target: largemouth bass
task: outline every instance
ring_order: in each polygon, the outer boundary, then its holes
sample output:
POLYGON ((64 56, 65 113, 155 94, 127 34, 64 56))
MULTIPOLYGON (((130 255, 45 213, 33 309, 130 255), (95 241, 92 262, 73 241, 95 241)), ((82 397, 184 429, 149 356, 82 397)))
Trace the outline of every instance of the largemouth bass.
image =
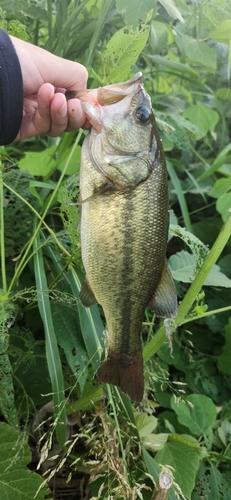
POLYGON ((177 304, 175 288, 166 260, 166 249, 169 221, 167 175, 164 155, 152 109, 151 101, 142 84, 142 74, 138 73, 129 81, 92 90, 77 92, 92 127, 89 135, 85 138, 82 149, 80 180, 81 210, 81 239, 82 257, 86 275, 80 294, 81 303, 87 307, 96 302, 102 305, 106 320, 105 348, 98 374, 98 381, 118 386, 135 401, 142 401, 144 386, 142 352, 140 336, 146 305, 159 316, 167 318, 176 316, 177 304))

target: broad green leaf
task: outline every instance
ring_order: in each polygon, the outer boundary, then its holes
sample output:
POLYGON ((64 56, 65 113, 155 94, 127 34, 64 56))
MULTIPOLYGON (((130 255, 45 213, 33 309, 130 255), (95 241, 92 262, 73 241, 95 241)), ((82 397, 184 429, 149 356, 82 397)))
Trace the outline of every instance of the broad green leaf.
POLYGON ((144 411, 143 413, 136 413, 135 417, 137 428, 139 432, 140 437, 142 438, 152 433, 153 431, 156 427, 158 423, 158 422, 157 418, 151 415, 147 415, 144 411))
POLYGON ((27 464, 29 464, 31 459, 31 455, 30 450, 27 444, 27 441, 25 433, 20 434, 19 430, 3 422, 0 422, 0 440, 1 444, 0 465, 0 477, 1 479, 1 474, 5 472, 13 466, 18 469, 25 468, 27 464))
POLYGON ((230 318, 228 323, 225 327, 225 343, 223 347, 222 348, 222 354, 217 358, 218 360, 218 366, 221 371, 227 374, 231 375, 231 318, 230 318))
POLYGON ((126 80, 129 75, 131 66, 135 64, 141 52, 145 46, 149 35, 149 26, 144 25, 139 29, 134 30, 131 28, 123 28, 116 32, 109 41, 105 52, 103 56, 103 60, 108 83, 114 83, 126 80))
POLYGON ((175 0, 175 5, 176 3, 177 7, 181 7, 179 8, 181 9, 185 12, 191 13, 191 10, 188 4, 187 6, 184 0, 175 0))
POLYGON ((42 20, 44 23, 48 23, 48 15, 47 10, 46 10, 37 4, 36 5, 26 4, 23 3, 21 7, 21 12, 26 16, 37 21, 38 19, 41 23, 42 20))
POLYGON ((49 491, 44 492, 44 490, 42 490, 36 495, 37 492, 42 483, 42 478, 38 474, 34 473, 27 469, 23 470, 19 470, 15 470, 6 472, 1 474, 0 479, 0 494, 2 500, 31 500, 36 496, 36 500, 45 500, 49 491))
POLYGON ((211 33, 210 37, 215 40, 222 43, 230 44, 231 36, 231 19, 227 19, 211 33))
POLYGON ((168 43, 169 34, 169 30, 167 29, 166 24, 160 22, 154 21, 151 22, 150 31, 150 43, 152 50, 156 53, 160 52, 168 43))
MULTIPOLYGON (((4 422, 0 422, 0 440, 1 444, 0 465, 0 496, 1 500, 31 500, 35 497, 36 493, 43 482, 43 478, 25 467, 31 462, 31 453, 25 438, 25 434, 19 434, 21 433, 4 422)), ((47 488, 41 490, 36 497, 39 500, 44 500, 49 494, 47 488)))
POLYGON ((212 189, 210 193, 210 196, 217 198, 224 194, 231 189, 231 177, 229 178, 225 178, 227 177, 220 179, 215 182, 212 189))
POLYGON ((178 225, 171 221, 171 217, 170 220, 170 225, 169 232, 171 236, 175 236, 180 238, 191 250, 191 251, 199 261, 202 264, 205 258, 208 253, 208 249, 206 245, 197 237, 192 233, 186 230, 185 228, 178 225))
POLYGON ((209 1, 203 2, 203 26, 209 30, 210 32, 223 23, 224 19, 230 19, 231 17, 231 7, 230 0, 219 0, 219 4, 215 1, 209 1))
POLYGON ((142 442, 146 449, 152 452, 158 451, 162 449, 167 441, 169 436, 169 434, 165 433, 151 434, 153 433, 150 434, 145 436, 142 440, 142 442))
POLYGON ((219 471, 216 466, 211 463, 207 464, 202 463, 198 472, 196 480, 195 486, 192 493, 191 500, 201 500, 203 497, 203 500, 209 500, 216 499, 231 500, 231 493, 230 484, 226 480, 224 476, 219 471))
MULTIPOLYGON (((78 145, 76 145, 75 151, 73 155, 72 155, 67 168, 65 171, 65 175, 70 175, 74 174, 79 170, 81 154, 81 147, 78 145)), ((62 171, 65 167, 68 158, 73 148, 72 144, 66 151, 65 158, 62 159, 62 161, 57 163, 57 169, 62 171)))
POLYGON ((56 167, 56 161, 54 157, 57 146, 54 145, 49 148, 46 148, 44 151, 36 152, 31 151, 25 152, 25 156, 18 162, 18 165, 21 170, 25 170, 29 172, 35 176, 41 176, 46 177, 50 175, 54 171, 56 167))
POLYGON ((116 5, 117 9, 123 17, 127 25, 128 26, 132 26, 137 29, 141 21, 146 21, 147 16, 150 11, 154 8, 154 4, 153 0, 126 0, 126 2, 123 0, 116 0, 116 5))
POLYGON ((158 55, 150 55, 149 53, 148 58, 149 58, 154 62, 170 70, 171 72, 180 74, 182 78, 190 76, 191 78, 195 78, 195 80, 199 76, 197 72, 186 64, 183 64, 177 61, 173 61, 165 57, 158 55))
POLYGON ((53 322, 58 342, 58 343, 64 350, 68 363, 76 377, 82 393, 88 373, 87 365, 88 359, 85 347, 81 336, 77 306, 73 307, 61 303, 53 302, 51 303, 52 308, 53 322))
POLYGON ((210 47, 204 42, 195 39, 185 34, 181 34, 179 39, 177 38, 176 40, 179 46, 183 45, 186 56, 194 63, 198 63, 210 68, 215 69, 217 64, 216 57, 216 53, 214 49, 210 47))
POLYGON ((176 6, 177 6, 183 10, 184 12, 191 13, 191 10, 189 5, 186 5, 186 4, 184 0, 175 0, 175 2, 176 6))
POLYGON ((231 258, 230 254, 228 254, 220 259, 219 258, 218 264, 221 270, 227 277, 231 278, 231 258))
POLYGON ((181 400, 176 402, 174 396, 172 397, 171 404, 172 409, 176 412, 179 422, 183 425, 189 428, 192 433, 199 436, 205 432, 210 425, 215 421, 217 415, 217 411, 215 406, 212 400, 208 397, 204 395, 196 394, 192 394, 187 396, 185 401, 181 400))
MULTIPOLYGON (((160 474, 162 469, 161 468, 158 464, 156 460, 151 456, 144 446, 142 446, 142 452, 144 459, 148 472, 153 478, 155 482, 156 483, 157 483, 159 475, 160 474)), ((174 487, 172 486, 169 492, 168 496, 168 500, 179 500, 178 494, 177 496, 174 491, 174 487)))
POLYGON ((178 252, 170 257, 169 260, 169 264, 173 278, 177 281, 187 282, 191 282, 193 279, 194 274, 195 275, 195 256, 186 251, 182 250, 182 251, 178 252))
MULTIPOLYGON (((170 94, 172 93, 172 89, 170 85, 168 83, 167 79, 159 75, 155 85, 155 92, 158 94, 166 94, 164 95, 170 94)), ((166 136, 167 135, 163 136, 166 137, 166 136)))
POLYGON ((187 119, 186 119, 181 115, 178 114, 173 117, 173 119, 177 122, 178 126, 179 126, 188 130, 193 134, 196 135, 200 134, 200 128, 187 119))
POLYGON ((0 301, 0 408, 1 412, 9 424, 16 426, 18 425, 18 416, 14 401, 14 390, 12 368, 8 352, 9 348, 10 338, 10 327, 15 320, 15 308, 14 304, 9 301, 0 301))
POLYGON ((231 210, 231 192, 224 194, 219 197, 216 204, 216 208, 217 210, 222 216, 223 221, 226 221, 231 210))
POLYGON ((204 283, 205 286, 213 286, 229 288, 231 287, 231 281, 226 275, 221 272, 219 267, 218 265, 214 265, 204 283))
MULTIPOLYGON (((169 258, 169 264, 173 278, 177 281, 181 281, 187 283, 191 282, 195 277, 197 269, 197 261, 195 255, 191 254, 184 250, 183 250, 173 255, 169 258)), ((231 280, 224 274, 220 270, 219 265, 214 265, 211 270, 204 282, 203 286, 218 286, 227 288, 231 287, 231 280)))
POLYGON ((216 171, 220 171, 219 170, 224 164, 228 163, 231 159, 231 154, 230 156, 231 148, 231 143, 229 142, 222 150, 217 156, 214 162, 207 171, 200 176, 198 180, 202 180, 204 179, 216 171))
MULTIPOLYGON (((97 370, 99 366, 100 362, 100 353, 102 352, 103 344, 103 338, 104 326, 101 319, 98 307, 97 305, 93 305, 90 307, 86 308, 78 301, 78 307, 79 317, 82 334, 83 339, 85 344, 89 359, 94 369, 97 370)), ((74 297, 78 297, 81 287, 83 279, 83 274, 81 270, 77 268, 75 270, 71 265, 68 272, 68 276, 74 297)))
MULTIPOLYGON (((190 149, 189 135, 186 129, 186 127, 182 126, 181 121, 182 117, 178 115, 176 116, 170 114, 166 115, 160 114, 157 110, 155 114, 158 126, 160 130, 168 140, 173 142, 176 147, 181 150, 189 151, 190 149)), ((166 86, 164 82, 162 88, 161 85, 165 80, 164 78, 160 77, 157 84, 156 88, 161 94, 165 88, 166 92, 171 92, 171 88, 166 86)), ((167 161, 168 167, 171 163, 167 161)), ((187 120, 182 119, 186 122, 187 120)))
MULTIPOLYGON (((76 267, 75 270, 73 266, 69 266, 69 269, 67 273, 63 273, 63 278, 68 281, 66 282, 71 289, 74 297, 77 303, 77 307, 82 335, 82 339, 86 349, 82 345, 81 350, 79 350, 81 343, 77 343, 77 338, 70 340, 70 343, 75 342, 74 350, 76 349, 78 344, 78 353, 74 351, 74 355, 77 356, 84 353, 84 359, 81 360, 81 363, 85 364, 86 352, 88 353, 88 358, 95 371, 98 367, 100 362, 100 353, 103 343, 102 339, 104 328, 97 305, 94 305, 88 308, 83 307, 78 299, 78 298, 84 276, 81 270, 76 267)), ((52 259, 55 265, 56 269, 60 273, 64 272, 63 271, 62 265, 56 257, 49 246, 48 247, 49 255, 52 259)), ((69 358, 70 363, 74 369, 75 364, 74 360, 69 358)), ((72 336, 77 337, 77 332, 72 332, 72 336)), ((60 337, 62 334, 62 330, 57 333, 60 337)), ((67 343, 64 341, 63 347, 67 343)))
POLYGON ((199 455, 197 450, 183 443, 177 442, 167 442, 162 450, 158 451, 155 457, 155 459, 159 464, 169 466, 173 468, 172 471, 174 477, 174 481, 178 484, 183 494, 187 499, 191 499, 191 493, 193 489, 195 482, 196 475, 199 467, 199 455))
POLYGON ((199 131, 197 138, 199 139, 205 136, 210 130, 214 128, 217 123, 219 119, 219 115, 215 110, 211 109, 204 105, 200 104, 195 105, 188 108, 184 111, 183 116, 189 120, 199 131))
POLYGON ((229 400, 224 406, 222 409, 221 414, 221 418, 223 419, 227 419, 225 418, 229 419, 230 422, 231 420, 231 400, 229 400))
POLYGON ((159 3, 164 7, 171 18, 180 20, 183 24, 184 22, 184 20, 179 10, 176 6, 173 0, 159 0, 159 3))
POLYGON ((219 89, 215 92, 215 96, 220 99, 222 99, 226 101, 226 100, 230 102, 231 100, 231 89, 229 88, 221 88, 219 89))

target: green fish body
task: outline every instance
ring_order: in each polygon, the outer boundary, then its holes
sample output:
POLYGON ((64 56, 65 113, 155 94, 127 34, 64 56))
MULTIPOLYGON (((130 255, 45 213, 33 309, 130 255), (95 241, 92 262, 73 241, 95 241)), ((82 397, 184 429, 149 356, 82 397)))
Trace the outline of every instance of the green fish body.
POLYGON ((144 312, 147 305, 160 317, 175 317, 177 307, 175 287, 166 262, 166 250, 169 220, 168 203, 167 173, 163 151, 152 110, 151 101, 142 84, 142 76, 139 72, 135 77, 127 82, 84 92, 80 96, 87 116, 92 126, 91 132, 83 142, 80 178, 81 210, 81 243, 83 263, 86 271, 86 278, 80 293, 80 299, 86 307, 96 302, 102 305, 106 320, 105 348, 98 374, 99 381, 117 385, 135 401, 142 401, 144 387, 142 353, 140 337, 144 312))

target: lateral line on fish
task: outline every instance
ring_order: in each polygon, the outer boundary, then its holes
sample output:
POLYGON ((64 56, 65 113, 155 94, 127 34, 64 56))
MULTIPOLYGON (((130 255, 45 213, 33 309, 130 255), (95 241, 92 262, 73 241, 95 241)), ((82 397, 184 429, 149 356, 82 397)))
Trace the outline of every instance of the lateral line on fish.
MULTIPOLYGON (((124 234, 124 238, 123 245, 121 253, 123 257, 122 272, 122 281, 128 285, 128 283, 126 283, 133 273, 132 248, 133 248, 134 236, 133 231, 129 223, 134 206, 134 201, 133 197, 129 197, 127 201, 125 215, 125 222, 124 227, 127 228, 124 234), (130 252, 128 252, 128 248, 130 248, 130 252)), ((128 300, 131 304, 131 291, 129 295, 127 292, 126 300, 123 305, 121 309, 121 320, 127 324, 127 329, 123 327, 122 331, 129 331, 129 327, 131 322, 131 317, 133 312, 133 308, 128 306, 128 300)), ((130 354, 131 343, 134 340, 128 335, 121 337, 121 341, 120 348, 122 353, 126 355, 130 354)))

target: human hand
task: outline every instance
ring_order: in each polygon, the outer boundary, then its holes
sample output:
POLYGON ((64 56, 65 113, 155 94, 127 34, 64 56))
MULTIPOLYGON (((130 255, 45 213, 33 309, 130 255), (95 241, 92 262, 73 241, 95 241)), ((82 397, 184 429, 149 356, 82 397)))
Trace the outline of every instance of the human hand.
POLYGON ((41 134, 45 134, 51 136, 58 136, 64 131, 73 131, 81 127, 85 127, 89 126, 83 109, 81 103, 78 99, 72 99, 67 102, 64 94, 64 90, 80 90, 86 88, 87 78, 87 71, 85 67, 78 63, 58 57, 43 49, 11 36, 11 39, 16 51, 21 67, 23 82, 24 99, 23 100, 23 117, 18 135, 14 140, 17 141, 41 134))

